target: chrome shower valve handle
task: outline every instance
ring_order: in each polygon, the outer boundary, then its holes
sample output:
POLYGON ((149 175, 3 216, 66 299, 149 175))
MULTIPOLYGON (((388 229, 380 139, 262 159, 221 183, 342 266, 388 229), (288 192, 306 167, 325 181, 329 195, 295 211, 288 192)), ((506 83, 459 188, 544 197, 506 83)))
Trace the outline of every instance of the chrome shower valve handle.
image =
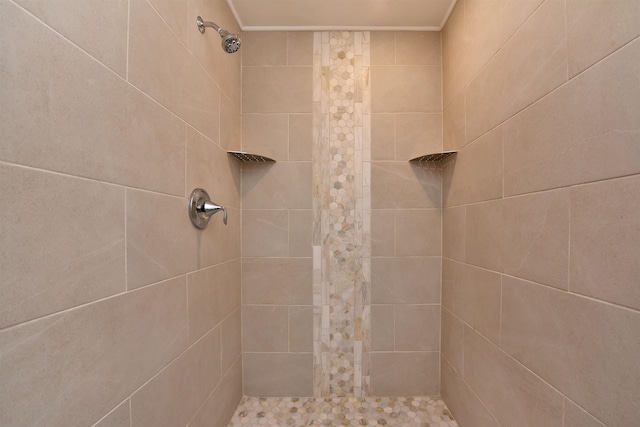
POLYGON ((191 194, 189 202, 189 216, 194 226, 199 229, 205 229, 210 219, 216 212, 223 211, 223 221, 226 226, 227 222, 227 213, 226 208, 211 201, 207 192, 200 188, 196 188, 191 194))

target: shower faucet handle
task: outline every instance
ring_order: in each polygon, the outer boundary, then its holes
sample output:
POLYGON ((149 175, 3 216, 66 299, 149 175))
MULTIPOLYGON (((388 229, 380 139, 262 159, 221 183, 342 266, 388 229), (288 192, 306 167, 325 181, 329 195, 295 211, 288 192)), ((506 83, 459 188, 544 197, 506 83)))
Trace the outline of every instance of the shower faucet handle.
POLYGON ((189 216, 194 226, 199 229, 205 229, 210 219, 216 212, 223 211, 223 221, 226 226, 227 222, 227 212, 226 208, 211 201, 207 192, 200 188, 196 188, 192 193, 189 200, 189 216))

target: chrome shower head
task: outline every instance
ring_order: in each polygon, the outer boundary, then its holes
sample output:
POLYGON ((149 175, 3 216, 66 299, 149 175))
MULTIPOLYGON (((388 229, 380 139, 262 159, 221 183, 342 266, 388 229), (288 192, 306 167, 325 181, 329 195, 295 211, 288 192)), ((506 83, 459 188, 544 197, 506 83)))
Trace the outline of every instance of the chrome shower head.
POLYGON ((216 24, 212 22, 203 21, 203 20, 199 15, 196 20, 198 28, 201 33, 204 33, 206 27, 210 27, 215 29, 218 33, 222 39, 222 47, 224 51, 231 54, 236 52, 240 49, 241 43, 240 39, 239 34, 234 34, 227 31, 223 29, 216 24))

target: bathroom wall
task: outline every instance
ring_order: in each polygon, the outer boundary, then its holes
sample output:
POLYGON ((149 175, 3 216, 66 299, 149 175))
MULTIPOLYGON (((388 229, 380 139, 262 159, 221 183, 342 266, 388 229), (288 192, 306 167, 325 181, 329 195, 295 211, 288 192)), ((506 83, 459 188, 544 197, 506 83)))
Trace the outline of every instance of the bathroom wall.
POLYGON ((439 393, 440 309, 442 225, 441 212, 441 171, 433 167, 407 163, 409 159, 442 150, 441 42, 438 32, 371 32, 371 209, 371 302, 371 387, 373 395, 431 395, 439 393))
POLYGON ((249 396, 313 396, 313 353, 312 250, 311 244, 312 226, 312 60, 313 32, 245 32, 243 36, 242 61, 242 150, 276 159, 276 163, 242 164, 242 302, 244 391, 249 396))
POLYGON ((442 395, 461 426, 633 426, 640 416, 637 398, 640 393, 640 296, 638 282, 640 275, 640 175, 640 1, 579 1, 575 0, 489 1, 459 0, 443 31, 444 148, 461 150, 445 172, 443 189, 444 207, 442 345, 442 395))
POLYGON ((0 260, 0 426, 62 425, 134 426, 226 426, 241 396, 240 320, 240 195, 239 164, 228 157, 224 149, 240 147, 240 56, 223 53, 217 33, 200 34, 194 22, 198 14, 234 31, 238 28, 224 0, 171 2, 156 0, 51 2, 43 0, 0 0, 0 107, 3 117, 0 132, 0 260), (214 200, 229 207, 229 225, 223 227, 221 215, 215 215, 206 231, 195 230, 187 216, 187 197, 195 187, 204 187, 214 200))

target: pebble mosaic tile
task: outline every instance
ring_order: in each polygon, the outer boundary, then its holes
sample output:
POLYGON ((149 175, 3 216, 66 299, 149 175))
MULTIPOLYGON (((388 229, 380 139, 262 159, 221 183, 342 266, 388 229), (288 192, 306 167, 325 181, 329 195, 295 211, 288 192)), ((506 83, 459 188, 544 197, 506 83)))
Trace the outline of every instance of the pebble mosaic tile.
POLYGON ((451 415, 444 402, 436 397, 372 397, 358 398, 354 397, 328 398, 266 398, 244 397, 230 422, 228 427, 249 426, 378 426, 403 427, 457 427, 458 425, 451 415))

